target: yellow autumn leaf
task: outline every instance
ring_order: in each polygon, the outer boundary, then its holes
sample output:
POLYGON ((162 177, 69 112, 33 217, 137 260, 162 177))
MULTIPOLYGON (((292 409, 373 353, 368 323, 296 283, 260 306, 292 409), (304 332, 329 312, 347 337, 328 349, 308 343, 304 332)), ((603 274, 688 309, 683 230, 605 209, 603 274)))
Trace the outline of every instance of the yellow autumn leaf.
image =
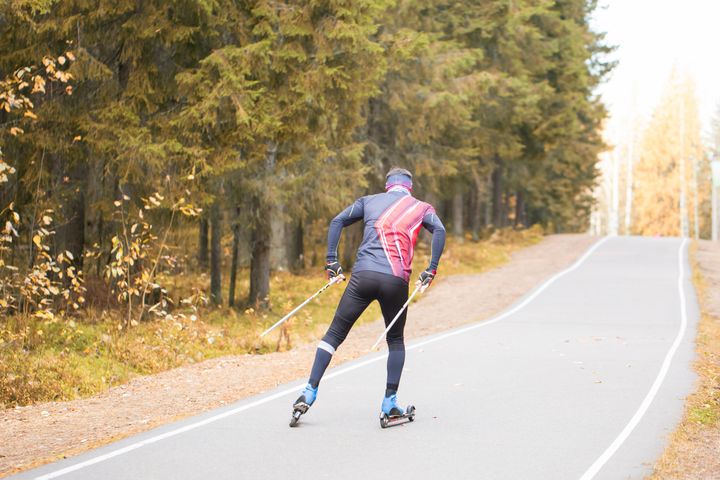
POLYGON ((36 75, 34 78, 34 85, 32 91, 32 93, 45 93, 45 86, 46 82, 44 78, 40 75, 36 75))
POLYGON ((39 248, 41 248, 42 247, 41 238, 39 235, 34 235, 33 238, 33 243, 39 248))

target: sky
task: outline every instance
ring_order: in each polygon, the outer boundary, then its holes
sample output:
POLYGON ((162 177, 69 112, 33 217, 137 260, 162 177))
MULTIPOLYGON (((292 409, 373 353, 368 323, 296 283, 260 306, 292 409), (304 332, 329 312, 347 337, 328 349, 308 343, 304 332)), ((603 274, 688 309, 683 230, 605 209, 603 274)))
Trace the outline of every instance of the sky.
POLYGON ((600 0, 598 10, 593 14, 592 24, 596 31, 607 32, 606 43, 618 46, 611 58, 620 62, 598 91, 611 113, 607 126, 608 141, 616 144, 621 142, 631 119, 636 115, 642 123, 647 120, 658 103, 674 66, 681 72, 688 72, 695 81, 701 116, 705 132, 709 127, 709 123, 720 102, 720 0, 600 0))

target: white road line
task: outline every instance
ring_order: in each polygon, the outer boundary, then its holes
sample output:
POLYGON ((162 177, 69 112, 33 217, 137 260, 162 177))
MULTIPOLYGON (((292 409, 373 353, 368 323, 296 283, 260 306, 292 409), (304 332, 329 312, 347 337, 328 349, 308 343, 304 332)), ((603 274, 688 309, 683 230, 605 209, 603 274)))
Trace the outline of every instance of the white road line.
MULTIPOLYGON (((298 392, 306 384, 302 383, 250 403, 164 433, 142 440, 127 446, 47 474, 36 477, 35 480, 50 480, 124 454, 142 447, 198 428, 288 395, 298 392)), ((490 325, 510 316, 524 308, 552 284, 563 276, 575 270, 586 261, 588 257, 604 243, 610 237, 604 237, 598 241, 591 247, 573 265, 551 277, 515 307, 487 321, 431 338, 427 340, 407 346, 407 350, 412 350, 460 334, 490 325)), ((324 380, 334 378, 386 358, 388 354, 384 354, 362 361, 324 376, 324 380)))
POLYGON ((248 404, 224 412, 194 423, 155 436, 93 458, 83 462, 37 477, 35 480, 39 480, 52 479, 81 469, 121 455, 137 449, 146 445, 152 444, 157 442, 217 421, 284 396, 293 393, 297 393, 304 384, 290 388, 248 404))
POLYGON ((640 422, 657 394, 667 374, 674 356, 685 334, 687 327, 686 297, 684 287, 684 252, 687 239, 683 239, 680 246, 678 256, 679 274, 677 282, 680 302, 680 327, 676 337, 665 357, 659 372, 646 396, 629 422, 611 444, 580 478, 580 480, 592 480, 606 463, 616 452, 640 422))

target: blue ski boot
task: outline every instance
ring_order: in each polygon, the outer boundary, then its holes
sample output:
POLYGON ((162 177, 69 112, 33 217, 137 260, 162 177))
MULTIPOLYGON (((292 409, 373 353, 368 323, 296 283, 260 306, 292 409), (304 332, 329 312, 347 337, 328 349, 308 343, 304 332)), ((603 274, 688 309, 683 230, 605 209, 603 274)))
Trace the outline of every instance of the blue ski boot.
POLYGON ((415 408, 412 404, 405 409, 398 406, 396 393, 384 398, 382 405, 380 417, 380 422, 381 428, 386 428, 390 426, 394 426, 402 423, 414 421, 415 412, 415 408))
POLYGON ((293 410, 292 417, 289 424, 291 428, 296 426, 301 415, 305 414, 314 402, 317 396, 318 388, 313 388, 309 382, 293 405, 293 410))

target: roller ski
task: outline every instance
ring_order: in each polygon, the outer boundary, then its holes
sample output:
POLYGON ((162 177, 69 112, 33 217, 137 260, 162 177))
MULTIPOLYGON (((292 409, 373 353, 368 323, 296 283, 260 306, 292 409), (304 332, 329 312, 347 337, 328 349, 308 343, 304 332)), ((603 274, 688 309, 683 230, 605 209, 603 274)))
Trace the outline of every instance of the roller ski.
POLYGON ((397 394, 392 395, 384 398, 382 405, 382 410, 380 416, 380 424, 383 429, 405 423, 414 421, 415 413, 415 407, 411 404, 405 409, 400 408, 397 403, 397 394))
POLYGON ((317 396, 318 389, 313 387, 308 383, 303 391, 293 405, 293 410, 292 417, 289 424, 290 427, 296 427, 301 416, 307 412, 314 402, 317 396))

